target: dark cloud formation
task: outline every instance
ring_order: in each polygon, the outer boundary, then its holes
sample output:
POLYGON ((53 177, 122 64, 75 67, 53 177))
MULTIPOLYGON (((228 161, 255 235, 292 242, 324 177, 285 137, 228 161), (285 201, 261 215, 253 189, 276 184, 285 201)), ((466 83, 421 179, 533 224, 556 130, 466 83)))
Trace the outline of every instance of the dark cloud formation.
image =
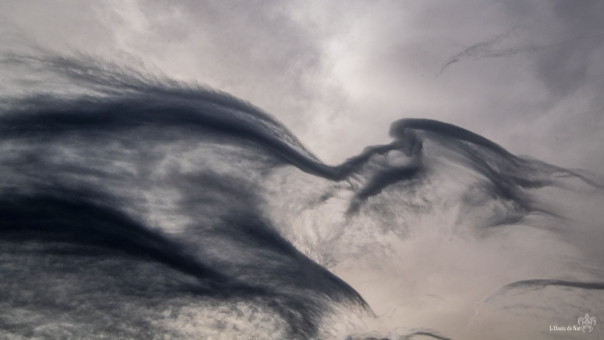
MULTIPOLYGON (((54 266, 38 268, 28 262, 48 253, 63 267, 87 257, 90 271, 106 270, 98 265, 108 257, 118 262, 111 271, 95 274, 97 295, 108 289, 107 302, 119 309, 130 303, 129 294, 169 299, 173 296, 204 300, 205 295, 229 303, 240 301, 256 304, 284 320, 287 337, 310 338, 317 336, 320 319, 334 304, 341 303, 367 308, 362 298, 347 284, 299 252, 272 227, 258 207, 261 200, 255 180, 274 167, 289 163, 306 170, 317 162, 288 131, 268 115, 229 96, 200 89, 189 89, 145 80, 142 75, 79 60, 63 58, 36 59, 24 57, 19 61, 39 64, 80 84, 86 82, 104 95, 88 95, 78 100, 40 96, 5 102, 7 106, 1 117, 2 140, 6 153, 3 157, 2 198, 0 220, 3 243, 8 243, 13 263, 4 271, 14 271, 17 278, 28 272, 40 277, 32 289, 43 290, 43 278, 56 276, 54 266), (154 223, 148 219, 147 203, 141 201, 155 189, 160 191, 158 199, 170 201, 171 207, 163 211, 173 218, 191 218, 171 231, 165 223, 154 223), (166 157, 202 145, 209 149, 193 154, 202 167, 188 169, 173 165, 163 175, 157 173, 166 157), (121 258, 138 266, 154 266, 158 277, 139 276, 120 262, 121 258), (36 253, 20 254, 17 244, 37 245, 36 253), (114 294, 113 277, 125 277, 124 286, 114 294), (164 190, 176 192, 173 198, 161 197, 164 190), (138 290, 143 281, 148 288, 138 290)), ((27 299, 25 292, 10 290, 10 300, 41 313, 65 307, 62 301, 52 301, 52 296, 43 296, 50 308, 37 308, 35 299, 27 299)), ((17 321, 5 321, 6 330, 16 336, 43 336, 34 329, 17 321)), ((73 293, 72 285, 81 286, 80 278, 67 278, 59 283, 49 282, 50 286, 73 293)), ((146 323, 142 322, 130 333, 116 329, 115 337, 132 336, 146 323)), ((122 309, 123 321, 137 318, 122 309)), ((52 313, 43 317, 52 323, 52 313)), ((4 310, 10 314, 16 305, 4 310)))
POLYGON ((0 189, 2 224, 0 311, 0 337, 136 337, 211 338, 245 334, 249 338, 346 338, 422 338, 427 336, 458 339, 519 338, 547 339, 556 336, 547 330, 552 322, 573 322, 579 314, 604 315, 600 285, 603 280, 602 181, 599 177, 603 163, 602 100, 603 7, 599 1, 411 2, 283 2, 226 3, 141 1, 100 2, 92 6, 73 1, 27 2, 9 1, 0 3, 2 40, 0 97, 0 189), (192 84, 198 81, 252 101, 258 108, 225 94, 192 84), (391 142, 384 131, 391 122, 391 142))
MULTIPOLYGON (((427 186, 445 187, 438 174, 452 171, 473 181, 472 187, 463 192, 457 224, 477 226, 479 234, 491 227, 530 224, 528 217, 541 213, 558 220, 557 210, 544 207, 531 192, 573 179, 594 190, 602 187, 583 174, 514 155, 492 141, 455 125, 427 119, 402 119, 391 124, 392 143, 367 147, 363 152, 336 166, 326 165, 306 149, 283 125, 261 110, 228 95, 146 74, 89 57, 69 57, 47 53, 40 55, 6 54, 3 63, 8 67, 35 68, 55 77, 58 84, 71 84, 73 91, 38 92, 24 97, 4 96, 0 125, 3 152, 0 188, 0 234, 4 293, 2 327, 5 336, 45 337, 97 335, 122 338, 165 335, 180 337, 242 332, 240 323, 270 337, 313 338, 341 333, 323 333, 336 311, 372 315, 371 308, 354 288, 296 248, 286 232, 294 216, 278 221, 267 207, 268 201, 287 201, 287 197, 270 196, 270 182, 287 166, 301 171, 295 175, 348 184, 331 188, 312 204, 317 209, 344 192, 350 192, 344 226, 354 232, 356 222, 369 218, 399 229, 398 216, 383 213, 401 203, 386 201, 397 194, 409 201, 428 193, 427 186), (200 316, 208 330, 178 331, 175 322, 186 322, 188 308, 208 313, 200 316), (495 204, 498 208, 481 212, 487 204, 495 204), (260 318, 262 327, 252 320, 260 318)), ((601 289, 600 284, 551 279, 532 279, 513 284, 514 289, 548 285, 601 289)), ((412 206, 404 218, 436 210, 438 203, 422 199, 428 210, 412 206)), ((425 336, 448 339, 435 331, 409 331, 402 338, 425 336)), ((336 237, 328 249, 337 250, 342 238, 336 237)), ((347 246, 352 250, 361 249, 352 240, 347 246)), ((405 239, 409 233, 395 232, 396 236, 405 239)))
POLYGON ((450 340, 450 338, 445 337, 441 335, 439 335, 429 331, 417 331, 413 333, 405 336, 402 339, 406 340, 411 339, 418 336, 422 336, 429 337, 440 340, 450 340))
POLYGON ((138 1, 104 2, 87 7, 71 0, 48 3, 2 2, 4 45, 12 48, 26 41, 61 51, 83 51, 132 64, 154 65, 174 78, 201 82, 249 100, 272 113, 323 159, 331 163, 340 162, 365 146, 386 142, 382 127, 401 117, 423 117, 450 122, 487 136, 517 154, 531 155, 562 166, 586 168, 597 173, 604 161, 597 147, 602 141, 602 103, 598 94, 601 87, 602 21, 599 1, 576 2, 537 0, 526 1, 441 3, 384 1, 377 5, 362 2, 328 3, 310 1, 237 3, 138 1), (461 59, 437 77, 442 66, 453 59, 461 59), (341 137, 333 141, 334 131, 341 137))
POLYGON ((545 288, 549 286, 564 287, 584 289, 591 290, 604 290, 604 283, 600 282, 580 282, 560 280, 550 280, 538 279, 536 280, 525 280, 512 283, 502 287, 502 294, 514 289, 533 288, 545 288))

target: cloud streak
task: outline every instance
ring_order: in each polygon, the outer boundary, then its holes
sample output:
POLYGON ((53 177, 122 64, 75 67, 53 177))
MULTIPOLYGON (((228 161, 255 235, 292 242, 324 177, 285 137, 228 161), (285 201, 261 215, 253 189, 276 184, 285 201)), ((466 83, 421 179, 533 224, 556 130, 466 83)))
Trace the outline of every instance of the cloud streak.
POLYGON ((603 201, 601 178, 576 168, 600 169, 601 89, 601 20, 596 1, 569 7, 560 2, 514 2, 489 7, 465 2, 448 5, 382 3, 375 7, 357 3, 342 7, 320 3, 263 4, 255 7, 193 3, 164 4, 140 1, 121 4, 107 3, 91 9, 58 4, 37 18, 29 5, 0 5, 38 43, 27 46, 4 43, 0 108, 0 202, 2 287, 0 336, 81 337, 92 334, 116 338, 167 336, 177 338, 217 338, 225 334, 277 338, 344 338, 351 334, 370 334, 388 338, 417 337, 484 339, 490 336, 463 323, 474 316, 494 334, 507 334, 488 322, 539 332, 541 326, 523 323, 523 316, 537 315, 536 320, 556 320, 598 306, 598 289, 572 289, 603 282, 599 202, 603 201), (510 283, 525 301, 489 300, 481 316, 474 306, 510 283), (224 93, 191 83, 194 78, 253 101, 258 107, 224 93), (91 25, 74 25, 74 18, 85 18, 91 25), (55 25, 44 24, 46 16, 62 23, 55 25), (65 53, 65 44, 83 53, 65 53), (561 292, 553 299, 545 298, 550 291, 561 292), (384 131, 391 122, 390 141, 384 131))

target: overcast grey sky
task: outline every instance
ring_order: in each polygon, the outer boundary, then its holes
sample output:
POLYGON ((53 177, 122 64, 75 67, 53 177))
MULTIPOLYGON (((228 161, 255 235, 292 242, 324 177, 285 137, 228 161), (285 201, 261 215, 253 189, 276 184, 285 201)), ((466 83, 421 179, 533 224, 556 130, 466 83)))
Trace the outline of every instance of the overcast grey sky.
MULTIPOLYGON (((489 138, 514 153, 531 156, 563 167, 587 169, 604 177, 604 0, 577 0, 225 1, 177 0, 45 1, 0 0, 0 60, 12 52, 77 55, 84 67, 95 64, 86 55, 112 62, 98 65, 123 65, 228 92, 274 115, 322 160, 333 165, 361 152, 368 145, 390 142, 389 125, 400 118, 431 118, 455 124, 489 138)), ((154 231, 186 230, 177 236, 188 242, 189 223, 195 235, 226 234, 229 246, 218 250, 211 237, 192 238, 191 249, 216 258, 235 264, 233 272, 265 268, 270 275, 282 276, 282 267, 254 263, 254 256, 237 256, 251 249, 277 255, 291 244, 357 290, 378 316, 360 327, 404 333, 406 327, 432 327, 448 336, 473 333, 471 322, 482 332, 492 333, 491 319, 504 335, 509 325, 521 324, 537 332, 546 332, 547 323, 568 322, 602 304, 601 297, 566 288, 602 287, 602 194, 596 185, 531 162, 519 162, 481 140, 467 148, 445 133, 426 134, 426 148, 406 159, 400 149, 385 156, 369 153, 352 167, 322 167, 315 171, 275 149, 282 162, 300 167, 278 167, 254 154, 247 157, 248 144, 219 144, 223 139, 200 140, 198 149, 191 151, 178 143, 190 143, 186 137, 152 157, 131 157, 130 150, 114 150, 107 132, 101 140, 60 138, 46 149, 39 138, 22 150, 5 137, 8 150, 36 155, 55 150, 58 161, 31 162, 29 157, 18 158, 33 175, 15 166, 6 171, 5 197, 17 177, 34 184, 54 180, 70 189, 81 182, 65 166, 86 165, 81 169, 103 168, 96 163, 106 155, 116 168, 124 160, 134 168, 156 169, 174 161, 176 171, 137 171, 137 178, 107 170, 85 181, 92 189, 107 181, 99 191, 125 196, 111 205, 133 216, 154 231), (244 212, 266 218, 285 239, 270 247, 242 244, 239 227, 222 216, 240 218, 244 212), (528 301, 511 289, 509 282, 535 293, 528 301), (339 180, 340 169, 352 171, 340 185, 320 177, 339 180), (82 158, 57 152, 64 145, 82 158), (489 154, 501 163, 489 166, 489 154), (549 186, 548 176, 561 176, 549 186), (200 175, 189 177, 188 166, 200 175), (544 326, 530 324, 539 317, 544 326), (559 287, 543 293, 548 285, 559 287)), ((3 62, 0 68, 0 107, 5 96, 26 95, 40 90, 69 95, 78 84, 78 75, 57 80, 47 78, 62 64, 44 65, 3 62)), ((260 125, 256 138, 266 143, 258 146, 258 155, 272 148, 260 125)), ((237 133, 224 128, 224 138, 237 138, 237 133)), ((131 148, 146 149, 144 136, 131 148)), ((197 136, 216 127, 208 125, 207 130, 190 130, 197 136)), ((136 96, 135 105, 148 98, 136 96)), ((18 272, 31 274, 17 264, 18 272)))
POLYGON ((175 78, 200 83, 235 95, 271 113, 285 124, 314 152, 326 162, 335 163, 357 153, 367 145, 389 141, 387 133, 390 122, 405 117, 421 117, 437 119, 460 125, 494 140, 515 153, 534 156, 559 165, 585 168, 600 173, 604 160, 604 95, 604 2, 579 0, 433 1, 154 1, 5 1, 0 2, 0 20, 5 52, 22 44, 51 48, 63 53, 81 52, 137 66, 142 63, 175 78))

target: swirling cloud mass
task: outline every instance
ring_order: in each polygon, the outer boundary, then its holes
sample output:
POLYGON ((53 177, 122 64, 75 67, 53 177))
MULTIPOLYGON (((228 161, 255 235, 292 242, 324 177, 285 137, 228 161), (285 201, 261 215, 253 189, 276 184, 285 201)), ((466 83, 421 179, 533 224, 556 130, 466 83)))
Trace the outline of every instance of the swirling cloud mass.
MULTIPOLYGON (((365 132, 347 128, 335 115, 333 125, 321 125, 322 137, 306 146, 307 130, 290 131, 297 118, 274 116, 234 96, 189 81, 177 80, 123 58, 115 60, 87 53, 66 53, 32 44, 12 44, 0 56, 5 81, 0 96, 0 337, 11 339, 39 338, 136 339, 513 339, 585 338, 584 332, 557 334, 550 325, 573 324, 585 314, 604 317, 604 210, 604 181, 593 165, 599 163, 598 155, 570 167, 571 156, 558 163, 549 161, 559 143, 543 147, 546 161, 519 155, 485 135, 439 117, 390 117, 390 127, 360 152, 353 152, 332 140, 365 132), (332 152, 339 149, 349 152, 341 162, 323 162, 315 152, 337 159, 332 152)), ((440 79, 468 60, 491 59, 552 49, 554 44, 513 43, 513 30, 456 52, 436 69, 434 77, 440 79)), ((598 39, 591 26, 584 25, 578 47, 598 39)), ((560 96, 573 96, 561 85, 550 90, 560 96)), ((304 10, 287 12, 297 20, 304 20, 304 10)), ((590 336, 602 336, 602 328, 596 323, 590 336)))

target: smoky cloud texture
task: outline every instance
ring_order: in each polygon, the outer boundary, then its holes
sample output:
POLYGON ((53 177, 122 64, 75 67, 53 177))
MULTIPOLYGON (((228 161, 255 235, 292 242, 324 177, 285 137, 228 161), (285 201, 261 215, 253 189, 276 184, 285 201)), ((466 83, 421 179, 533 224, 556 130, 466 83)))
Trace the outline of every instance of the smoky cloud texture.
MULTIPOLYGON (((462 339, 555 338, 548 325, 572 322, 586 313, 602 318, 604 270, 603 187, 604 102, 600 93, 604 83, 604 14, 601 1, 529 1, 436 3, 421 1, 342 2, 304 1, 221 2, 107 1, 84 5, 77 1, 23 2, 10 0, 0 3, 0 169, 0 338, 135 338, 462 339)), ((603 335, 598 325, 592 337, 603 335)))
POLYGON ((576 2, 540 0, 495 2, 458 1, 454 4, 443 3, 383 1, 376 5, 360 1, 346 2, 295 1, 287 3, 268 1, 247 3, 171 2, 137 0, 122 2, 106 1, 88 7, 74 1, 34 2, 5 1, 2 5, 5 46, 11 49, 30 41, 41 47, 62 51, 84 51, 111 59, 123 57, 122 64, 155 65, 175 79, 198 81, 248 100, 274 115, 319 156, 331 163, 340 162, 367 145, 387 142, 382 127, 402 117, 421 117, 450 122, 487 136, 517 154, 529 155, 567 167, 579 167, 598 172, 604 160, 597 146, 602 143, 602 102, 599 92, 604 74, 600 62, 603 51, 601 5, 597 0, 576 2), (458 59, 440 72, 444 65, 458 59), (341 137, 333 141, 334 132, 341 137))
MULTIPOLYGON (((332 303, 346 303, 368 308, 362 298, 347 284, 303 255, 277 233, 257 207, 260 201, 253 178, 277 166, 289 163, 320 172, 317 162, 284 127, 264 113, 229 96, 197 88, 189 89, 151 81, 145 82, 142 75, 79 60, 62 58, 44 59, 10 56, 8 65, 17 60, 41 65, 80 84, 87 82, 97 95, 87 94, 77 100, 51 96, 33 96, 15 101, 8 100, 1 118, 4 149, 1 216, 3 241, 11 244, 38 244, 38 256, 44 256, 44 248, 58 249, 68 263, 83 256, 101 260, 105 257, 162 264, 157 275, 162 279, 148 281, 149 288, 138 293, 144 295, 160 289, 153 297, 160 299, 163 293, 162 275, 173 281, 170 294, 190 294, 226 300, 249 301, 275 313, 288 325, 287 336, 305 338, 316 337, 321 316, 330 310, 332 303), (153 190, 177 191, 175 197, 155 197, 162 202, 170 201, 172 218, 191 218, 173 229, 166 225, 148 220, 148 202, 141 202, 153 190), (170 164, 163 174, 158 174, 166 157, 200 145, 213 148, 230 147, 235 150, 217 150, 222 160, 214 159, 207 149, 193 153, 205 169, 186 169, 170 164), (220 163, 229 167, 233 174, 225 173, 220 163), (169 154, 161 149, 171 147, 169 154), (245 172, 253 176, 246 180, 245 172)), ((6 326, 21 335, 36 334, 31 328, 16 327, 9 321, 6 326)), ((107 276, 129 276, 128 269, 117 265, 107 276)), ((26 267, 25 271, 35 271, 43 278, 50 269, 26 267)), ((111 297, 118 305, 128 296, 111 297)), ((69 289, 70 281, 58 284, 60 289, 69 289)), ((35 306, 35 300, 20 302, 35 306)), ((13 261, 30 261, 28 256, 13 261)), ((147 278, 131 277, 136 282, 147 278)))
MULTIPOLYGON (((4 292, 2 326, 5 336, 89 336, 135 337, 169 335, 177 337, 239 334, 242 323, 258 336, 301 338, 338 337, 355 332, 338 323, 338 318, 374 317, 371 305, 355 288, 326 268, 353 260, 360 252, 372 259, 383 250, 373 252, 350 237, 357 233, 373 232, 370 228, 358 229, 369 219, 393 228, 395 239, 387 242, 407 242, 406 219, 427 213, 438 214, 438 198, 427 198, 432 189, 450 191, 440 175, 450 173, 469 182, 461 195, 456 223, 477 235, 487 235, 490 227, 534 226, 553 234, 559 232, 542 221, 566 221, 557 207, 546 205, 536 192, 545 188, 569 188, 574 192, 603 190, 596 177, 515 155, 485 137, 451 124, 428 119, 402 119, 391 124, 389 144, 373 145, 338 165, 326 165, 303 146, 293 134, 269 114, 229 95, 155 76, 90 57, 44 54, 5 54, 2 61, 6 67, 42 71, 34 89, 47 87, 49 81, 71 85, 71 89, 30 92, 25 96, 4 96, 0 124, 2 147, 0 231, 3 252, 4 292), (346 196, 341 225, 326 221, 319 224, 323 234, 343 228, 313 245, 322 255, 301 246, 296 215, 306 210, 317 212, 346 196), (308 200, 302 190, 294 199, 275 190, 301 190, 304 185, 292 181, 323 181, 311 186, 309 195, 320 198, 308 200), (178 323, 193 319, 188 311, 194 309, 199 328, 178 331, 178 323), (383 213, 397 206, 396 195, 409 205, 404 215, 383 213), (19 288, 19 282, 32 275, 36 278, 19 288), (73 310, 87 310, 88 318, 73 310)), ((503 286, 500 295, 511 289, 557 286, 600 290, 602 283, 595 281, 531 278, 503 286)), ((412 328, 392 334, 403 339, 425 336, 446 339, 438 330, 412 328)), ((378 243, 374 246, 385 249, 390 246, 378 243)))

